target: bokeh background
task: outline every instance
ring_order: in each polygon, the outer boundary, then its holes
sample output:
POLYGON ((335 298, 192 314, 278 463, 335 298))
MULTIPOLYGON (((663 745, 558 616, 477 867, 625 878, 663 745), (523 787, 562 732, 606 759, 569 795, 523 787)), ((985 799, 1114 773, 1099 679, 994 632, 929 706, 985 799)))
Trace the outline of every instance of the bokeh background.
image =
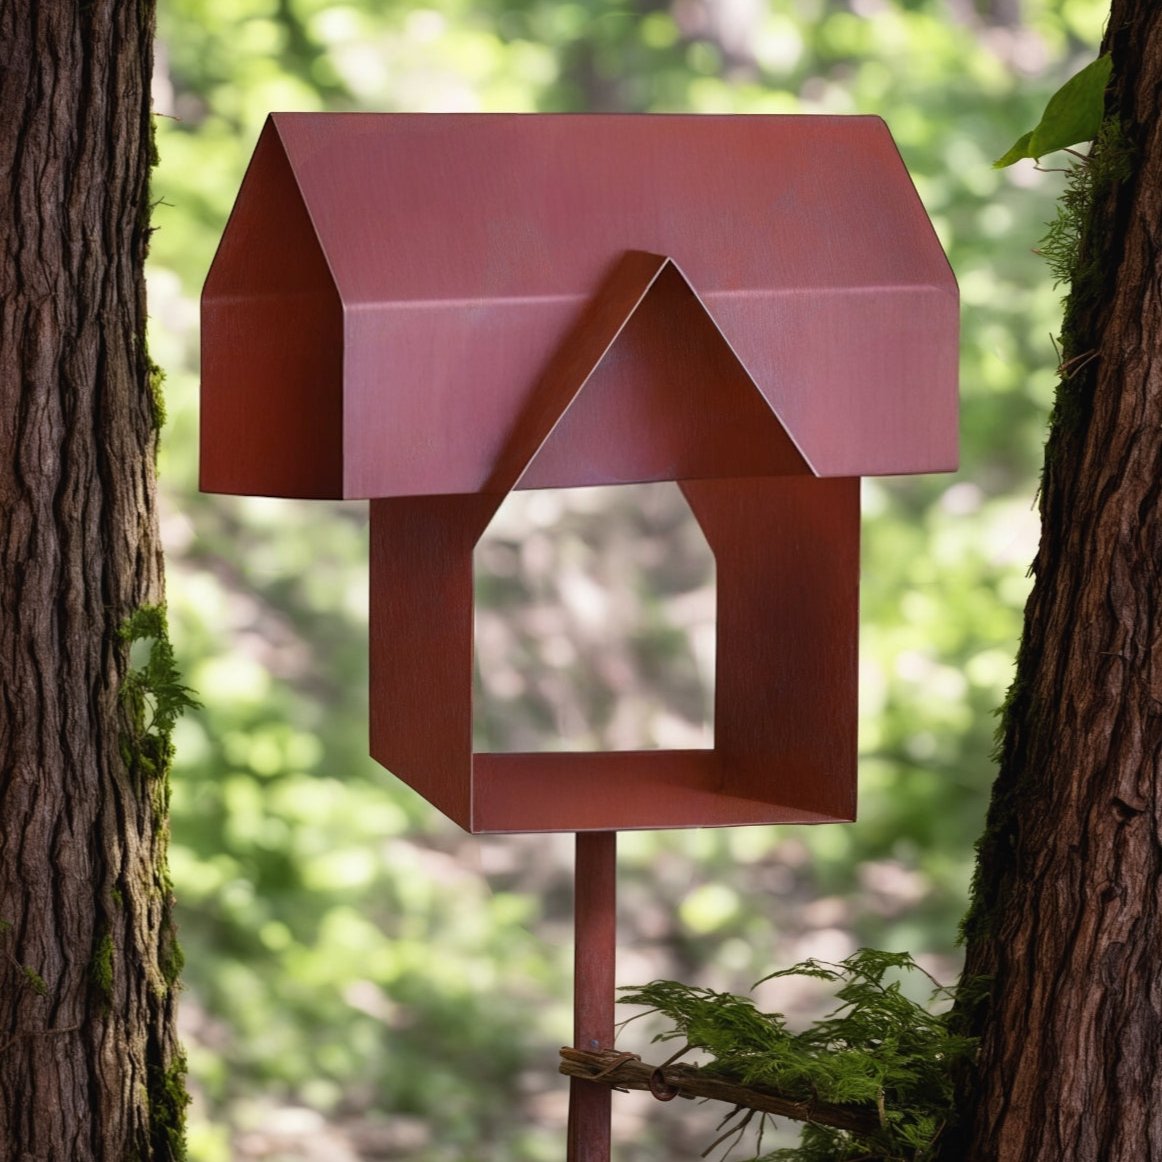
MULTIPOLYGON (((1059 295, 1032 249, 1051 215, 1060 175, 989 164, 1037 120, 1050 92, 1095 54, 1107 7, 1099 0, 554 0, 161 0, 155 96, 160 154, 149 274, 153 356, 166 368, 169 415, 160 462, 172 629, 185 672, 205 704, 178 727, 171 857, 186 958, 183 1029, 192 1071, 191 1160, 535 1161, 562 1158, 566 1087, 555 1073, 557 1047, 570 1041, 571 847, 568 837, 467 838, 366 757, 366 506, 200 496, 196 489, 198 293, 262 122, 268 110, 763 112, 879 113, 887 120, 956 272, 963 296, 962 469, 955 475, 865 483, 860 820, 851 826, 630 834, 621 841, 621 983, 663 976, 734 991, 806 955, 838 959, 863 944, 908 950, 946 981, 958 970, 956 939, 990 780, 994 714, 1009 680, 1036 538, 1035 483, 1053 384, 1059 295)), ((684 745, 703 725, 713 654, 713 566, 673 487, 564 497, 546 493, 502 513, 478 555, 482 747, 684 745)), ((714 1110, 617 1097, 617 1157, 642 1161, 695 1157, 713 1138, 714 1110)), ((772 1003, 798 1012, 819 1000, 787 985, 772 1003)), ((648 1028, 626 1029, 627 1048, 648 1047, 648 1028)))

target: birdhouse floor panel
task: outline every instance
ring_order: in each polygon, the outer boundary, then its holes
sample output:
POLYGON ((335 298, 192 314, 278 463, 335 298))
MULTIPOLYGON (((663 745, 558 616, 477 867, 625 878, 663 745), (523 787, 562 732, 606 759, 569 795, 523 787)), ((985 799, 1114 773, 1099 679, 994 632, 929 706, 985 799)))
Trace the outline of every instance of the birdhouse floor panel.
MULTIPOLYGON (((717 752, 705 750, 588 753, 476 754, 473 761, 473 804, 470 831, 478 833, 655 829, 785 823, 837 822, 840 818, 771 802, 736 797, 723 791, 722 760, 717 752)), ((770 799, 777 800, 778 773, 772 770, 770 799)))

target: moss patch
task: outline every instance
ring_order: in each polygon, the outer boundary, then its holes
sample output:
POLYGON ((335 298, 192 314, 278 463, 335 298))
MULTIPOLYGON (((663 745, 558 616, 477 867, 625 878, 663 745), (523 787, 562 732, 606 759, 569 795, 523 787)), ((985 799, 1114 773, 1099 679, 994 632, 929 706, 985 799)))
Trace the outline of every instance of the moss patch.
POLYGON ((114 961, 114 950, 111 936, 107 931, 99 941, 90 964, 90 980, 108 1004, 112 997, 114 961))
POLYGON ((1067 173, 1065 189, 1058 201, 1056 215, 1037 251, 1047 260, 1055 285, 1068 284, 1070 289, 1064 301, 1060 348, 1060 380, 1051 416, 1047 461, 1057 435, 1068 435, 1080 430, 1089 414, 1094 379, 1090 362, 1095 353, 1089 333, 1096 305, 1103 301, 1108 274, 1107 263, 1114 223, 1105 221, 1097 209, 1111 187, 1126 180, 1132 172, 1134 152, 1119 118, 1106 119, 1087 157, 1072 166, 1067 173))
MULTIPOLYGON (((182 712, 200 705, 178 671, 169 637, 164 605, 142 605, 119 627, 118 636, 125 649, 125 672, 120 691, 126 722, 120 745, 129 773, 135 777, 140 794, 148 797, 156 831, 155 864, 150 894, 160 897, 162 913, 159 924, 156 970, 150 974, 152 991, 159 999, 176 986, 184 961, 173 920, 173 894, 167 868, 172 731, 182 712)), ((166 1066, 167 1054, 159 1048, 147 1070, 147 1092, 150 1115, 150 1157, 160 1162, 180 1162, 186 1158, 185 1113, 189 1098, 185 1088, 186 1060, 180 1053, 166 1066)), ((111 988, 113 979, 112 946, 106 958, 103 940, 93 960, 93 983, 111 988)), ((113 903, 123 903, 118 894, 113 903)))
POLYGON ((183 1162, 187 1157, 186 1130, 186 1113, 190 1100, 185 1084, 187 1061, 184 1053, 179 1053, 167 1069, 149 1068, 147 1085, 150 1117, 150 1132, 153 1157, 171 1162, 183 1162))
POLYGON ((154 430, 159 432, 164 426, 168 418, 163 389, 166 377, 165 371, 150 358, 148 364, 148 383, 152 409, 154 430))

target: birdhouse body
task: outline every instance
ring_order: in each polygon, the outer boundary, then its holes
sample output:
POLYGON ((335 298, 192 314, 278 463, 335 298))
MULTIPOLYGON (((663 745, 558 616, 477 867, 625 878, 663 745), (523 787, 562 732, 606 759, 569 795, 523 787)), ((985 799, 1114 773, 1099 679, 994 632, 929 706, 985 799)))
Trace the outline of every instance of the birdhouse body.
POLYGON ((684 482, 681 488, 716 557, 718 578, 714 747, 709 749, 527 754, 472 753, 472 551, 499 502, 480 494, 466 507, 461 496, 372 501, 371 746, 373 756, 468 830, 476 832, 634 829, 844 820, 854 818, 858 663, 859 487, 857 478, 818 479, 803 475, 684 482))
POLYGON ((851 818, 854 813, 858 611, 859 475, 947 470, 955 466, 957 301, 954 280, 884 126, 876 118, 492 116, 274 115, 261 138, 204 293, 202 485, 210 491, 372 499, 372 754, 471 831, 595 830, 851 818), (520 755, 472 753, 472 549, 511 489, 554 487, 678 480, 718 562, 716 740, 712 750, 520 755))

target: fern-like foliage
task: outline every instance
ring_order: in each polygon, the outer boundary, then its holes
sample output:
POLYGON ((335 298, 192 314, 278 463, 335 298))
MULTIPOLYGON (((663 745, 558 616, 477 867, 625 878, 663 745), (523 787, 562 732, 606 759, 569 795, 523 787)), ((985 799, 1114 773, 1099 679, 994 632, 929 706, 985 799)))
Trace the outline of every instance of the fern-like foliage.
POLYGON ((1079 274, 1084 275, 1081 243, 1097 194, 1112 183, 1124 181, 1131 173, 1133 154, 1121 122, 1115 118, 1102 123, 1088 155, 1081 156, 1065 170, 1065 186, 1058 200, 1054 220, 1047 224, 1047 232, 1035 250, 1046 259, 1056 287, 1077 281, 1079 274))
POLYGON ((908 954, 862 949, 836 965, 811 959, 765 977, 806 976, 834 983, 838 1007, 800 1033, 789 1030, 783 1013, 761 1013, 751 999, 667 981, 620 989, 622 1003, 640 1005, 667 1018, 671 1026, 654 1039, 660 1041, 680 1040, 710 1056, 702 1069, 745 1086, 763 1086, 797 1101, 815 1101, 875 1111, 878 1128, 866 1135, 807 1122, 799 1146, 762 1154, 758 1162, 897 1162, 920 1162, 933 1156, 934 1145, 953 1110, 955 1071, 975 1055, 976 1040, 953 1034, 943 1013, 932 1010, 949 992, 936 985, 929 1007, 913 1002, 902 990, 902 974, 923 972, 908 954))
POLYGON ((130 652, 130 666, 122 682, 121 698, 129 714, 133 735, 129 749, 151 774, 160 774, 168 764, 171 749, 170 738, 177 720, 186 709, 201 707, 191 688, 182 683, 169 639, 165 607, 158 605, 143 605, 134 611, 119 628, 119 637, 130 652))

